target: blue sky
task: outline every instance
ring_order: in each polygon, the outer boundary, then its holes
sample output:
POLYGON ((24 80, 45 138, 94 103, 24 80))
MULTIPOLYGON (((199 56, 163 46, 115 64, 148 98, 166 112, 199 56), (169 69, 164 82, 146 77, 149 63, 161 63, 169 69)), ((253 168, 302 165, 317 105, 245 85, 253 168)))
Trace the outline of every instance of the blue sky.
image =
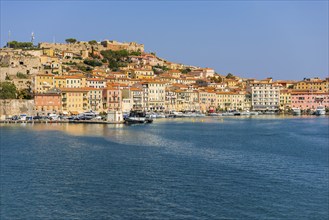
POLYGON ((154 2, 146 1, 6 1, 1 0, 1 47, 8 41, 8 31, 11 30, 11 39, 19 41, 30 41, 31 31, 35 33, 35 42, 53 41, 54 37, 57 42, 63 42, 67 38, 72 37, 82 41, 107 39, 121 41, 134 41, 145 44, 146 51, 156 52, 158 56, 176 62, 205 67, 213 67, 218 73, 225 74, 230 72, 239 76, 259 78, 272 77, 276 79, 299 79, 316 76, 323 78, 328 76, 328 1, 160 1, 154 2))

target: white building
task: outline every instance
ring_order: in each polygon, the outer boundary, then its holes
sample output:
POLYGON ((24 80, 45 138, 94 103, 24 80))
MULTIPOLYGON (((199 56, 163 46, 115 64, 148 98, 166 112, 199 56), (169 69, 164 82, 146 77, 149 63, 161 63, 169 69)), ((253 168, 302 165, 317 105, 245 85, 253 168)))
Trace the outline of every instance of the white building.
POLYGON ((281 85, 276 83, 273 83, 271 79, 267 79, 269 80, 259 81, 254 81, 250 82, 247 86, 247 91, 251 92, 251 99, 252 109, 255 110, 265 111, 270 110, 274 111, 279 110, 280 104, 280 91, 281 85))

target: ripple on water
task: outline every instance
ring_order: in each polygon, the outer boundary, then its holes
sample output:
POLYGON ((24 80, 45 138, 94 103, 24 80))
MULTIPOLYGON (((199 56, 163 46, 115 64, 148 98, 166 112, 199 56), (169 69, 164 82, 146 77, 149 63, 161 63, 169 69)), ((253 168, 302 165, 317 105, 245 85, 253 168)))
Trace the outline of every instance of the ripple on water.
POLYGON ((328 122, 319 118, 263 119, 227 119, 216 121, 218 119, 190 120, 165 120, 144 126, 78 125, 51 125, 1 126, 1 147, 1 219, 46 219, 50 217, 54 219, 176 219, 184 218, 193 219, 270 219, 326 219, 328 215, 328 122))

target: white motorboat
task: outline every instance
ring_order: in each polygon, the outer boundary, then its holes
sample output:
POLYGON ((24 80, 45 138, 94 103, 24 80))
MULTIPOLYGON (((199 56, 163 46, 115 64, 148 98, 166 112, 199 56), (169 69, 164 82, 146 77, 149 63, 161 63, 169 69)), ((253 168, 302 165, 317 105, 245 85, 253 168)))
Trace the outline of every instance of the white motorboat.
POLYGON ((293 114, 294 115, 301 115, 301 109, 299 108, 292 108, 293 114))
POLYGON ((222 116, 234 116, 234 113, 232 112, 226 112, 222 113, 222 116))
POLYGON ((259 113, 255 111, 252 111, 248 113, 251 115, 258 115, 259 113))
POLYGON ((249 111, 243 111, 245 112, 241 112, 240 115, 243 116, 247 116, 251 115, 249 111))
POLYGON ((323 106, 318 106, 315 112, 316 115, 325 115, 326 111, 325 113, 325 107, 323 106))
POLYGON ((221 116, 221 114, 217 113, 209 113, 208 116, 221 116))

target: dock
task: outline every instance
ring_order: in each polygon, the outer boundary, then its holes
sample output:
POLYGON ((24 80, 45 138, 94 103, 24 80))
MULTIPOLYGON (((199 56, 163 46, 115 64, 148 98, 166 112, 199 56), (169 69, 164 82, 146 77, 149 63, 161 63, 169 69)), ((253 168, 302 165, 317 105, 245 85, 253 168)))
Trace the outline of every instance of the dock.
POLYGON ((37 124, 62 124, 66 123, 77 124, 124 124, 124 121, 120 122, 114 122, 95 120, 79 120, 81 121, 75 120, 29 120, 25 121, 21 120, 0 120, 0 124, 20 124, 25 123, 32 124, 36 123, 37 124))

